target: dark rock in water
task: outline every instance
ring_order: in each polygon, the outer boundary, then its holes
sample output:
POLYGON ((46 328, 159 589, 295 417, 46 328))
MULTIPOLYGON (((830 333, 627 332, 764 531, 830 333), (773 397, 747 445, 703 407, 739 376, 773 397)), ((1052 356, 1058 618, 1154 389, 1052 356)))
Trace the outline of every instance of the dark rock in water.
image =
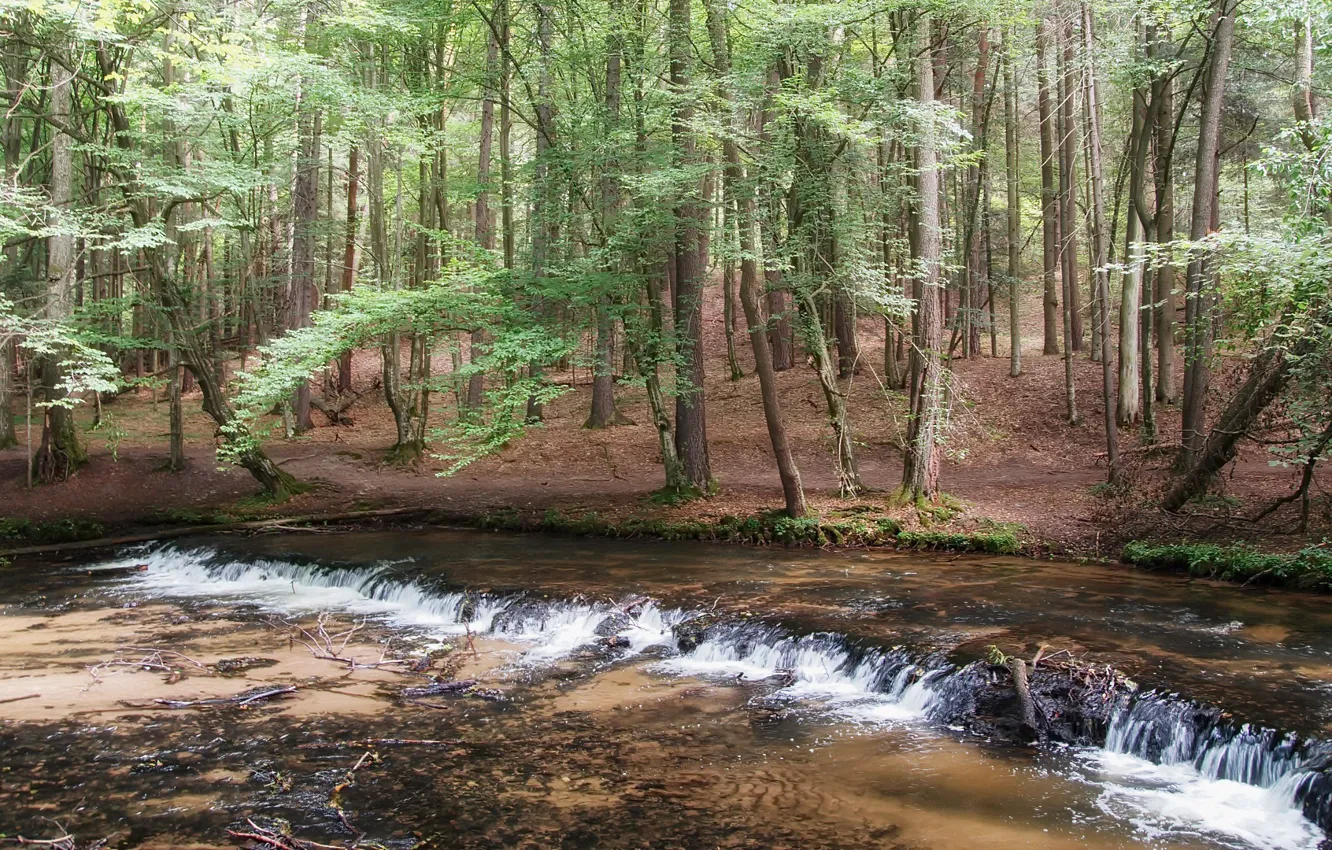
MULTIPOLYGON (((1332 744, 1319 743, 1316 750, 1297 772, 1298 778, 1293 797, 1306 818, 1316 824, 1326 833, 1332 833, 1332 744)), ((1332 850, 1332 839, 1327 839, 1320 846, 1320 850, 1332 850)))
POLYGON ((598 624, 594 630, 595 634, 600 637, 610 637, 633 626, 633 620, 629 615, 619 611, 613 611, 598 624))
POLYGON ((269 667, 278 664, 277 659, 245 656, 247 657, 227 658, 218 660, 213 666, 220 675, 236 675, 243 674, 246 670, 269 667))
POLYGON ((522 600, 510 604, 494 617, 492 630, 498 634, 520 632, 530 626, 544 624, 549 617, 551 609, 551 603, 535 600, 522 600))
POLYGON ((631 642, 629 638, 625 636, 616 634, 611 635, 603 638, 599 643, 608 648, 627 648, 631 646, 631 642))
POLYGON ((716 615, 704 612, 672 627, 672 632, 677 647, 680 652, 689 652, 696 648, 706 640, 708 631, 719 620, 716 615))
POLYGON ((1004 665, 975 661, 946 679, 932 713, 942 723, 962 725, 978 734, 1004 741, 1022 743, 1044 740, 1083 745, 1098 745, 1104 741, 1113 713, 1137 689, 1129 680, 1104 667, 1094 668, 1077 664, 1039 664, 1029 673, 1029 690, 1036 721, 1035 729, 1024 718, 1024 711, 1011 670, 1004 665))

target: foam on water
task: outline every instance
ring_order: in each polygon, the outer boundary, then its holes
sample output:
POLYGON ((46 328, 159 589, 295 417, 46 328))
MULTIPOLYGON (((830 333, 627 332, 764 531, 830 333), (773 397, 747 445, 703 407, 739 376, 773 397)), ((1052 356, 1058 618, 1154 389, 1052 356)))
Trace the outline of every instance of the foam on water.
POLYGON ((1188 763, 1157 764, 1138 756, 1104 750, 1089 750, 1083 755, 1089 780, 1101 788, 1098 806, 1109 815, 1132 824, 1137 832, 1150 841, 1193 834, 1224 847, 1270 850, 1317 850, 1324 836, 1321 830, 1302 815, 1288 794, 1275 787, 1266 788, 1229 779, 1207 777, 1188 763))
MULTIPOLYGON (((1193 835, 1226 847, 1266 850, 1315 850, 1324 835, 1302 812, 1329 806, 1317 774, 1309 772, 1311 745, 1269 730, 1227 725, 1216 710, 1150 693, 1118 708, 1101 749, 1086 749, 1078 758, 1077 774, 1099 788, 1098 806, 1116 819, 1129 822, 1147 841, 1193 835)), ((695 615, 636 597, 622 602, 551 601, 444 590, 410 576, 399 563, 383 562, 367 567, 334 567, 286 560, 230 557, 208 549, 167 548, 146 549, 104 567, 149 565, 124 582, 135 593, 156 597, 187 597, 246 602, 278 614, 329 611, 371 616, 445 636, 468 632, 494 634, 527 646, 516 664, 550 664, 604 638, 616 636, 629 656, 654 648, 675 654, 675 628, 695 615)), ((927 661, 902 650, 861 646, 833 633, 797 635, 772 625, 721 622, 707 628, 693 648, 653 663, 653 669, 666 674, 746 681, 769 680, 767 698, 788 700, 814 710, 861 724, 896 724, 933 720, 948 723, 948 683, 957 671, 949 665, 927 661)))

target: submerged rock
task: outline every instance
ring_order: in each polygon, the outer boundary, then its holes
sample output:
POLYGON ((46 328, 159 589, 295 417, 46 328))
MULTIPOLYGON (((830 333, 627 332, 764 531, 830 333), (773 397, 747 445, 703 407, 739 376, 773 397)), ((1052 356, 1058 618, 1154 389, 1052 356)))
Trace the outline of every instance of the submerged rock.
POLYGON ((677 624, 672 627, 672 633, 678 650, 684 654, 695 649, 707 639, 708 630, 720 620, 714 613, 703 613, 677 624))
POLYGON ((1011 668, 1005 664, 974 662, 947 679, 932 710, 936 720, 952 725, 961 725, 978 734, 1004 741, 1022 743, 1044 740, 1083 745, 1098 745, 1104 742, 1114 713, 1137 688, 1131 681, 1111 668, 1074 662, 1038 663, 1028 671, 1028 684, 1035 725, 1029 721, 1011 668))

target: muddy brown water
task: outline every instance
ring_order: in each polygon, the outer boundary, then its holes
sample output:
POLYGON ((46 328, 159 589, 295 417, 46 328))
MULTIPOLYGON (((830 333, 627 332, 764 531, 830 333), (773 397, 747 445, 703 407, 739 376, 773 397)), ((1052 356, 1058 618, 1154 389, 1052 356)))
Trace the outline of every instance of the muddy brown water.
MULTIPOLYGON (((1001 745, 930 723, 893 703, 871 703, 844 680, 802 682, 786 690, 735 672, 734 660, 698 653, 680 661, 668 638, 617 652, 591 646, 585 612, 647 596, 662 611, 694 611, 781 627, 788 636, 835 633, 862 647, 901 648, 936 663, 962 665, 997 648, 1031 657, 1041 645, 1119 667, 1141 684, 1221 706, 1240 720, 1323 738, 1332 724, 1332 614, 1324 597, 1256 590, 1110 568, 1013 559, 854 551, 837 553, 443 531, 392 531, 197 540, 84 562, 24 563, 0 574, 0 701, 0 751, 0 833, 48 838, 65 830, 85 841, 110 836, 113 846, 239 846, 226 831, 284 824, 300 839, 344 846, 370 842, 390 847, 753 848, 1164 847, 1315 848, 1322 835, 1278 803, 1256 802, 1248 787, 1099 761, 1095 751, 1001 745), (423 677, 314 658, 288 620, 312 631, 319 611, 332 611, 331 633, 368 619, 343 652, 364 662, 436 653, 434 673, 478 681, 478 693, 405 702, 398 693, 423 677), (462 594, 471 606, 565 604, 539 627, 492 634, 441 627, 439 601, 462 594), (297 685, 297 693, 249 705, 170 709, 152 701, 215 699, 272 684, 297 685), (182 654, 175 674, 123 664, 162 649, 182 654), (249 656, 266 661, 227 677, 214 672, 219 659, 249 656), (150 566, 143 574, 88 575, 107 562, 150 566)), ((751 652, 740 671, 760 666, 751 652)))

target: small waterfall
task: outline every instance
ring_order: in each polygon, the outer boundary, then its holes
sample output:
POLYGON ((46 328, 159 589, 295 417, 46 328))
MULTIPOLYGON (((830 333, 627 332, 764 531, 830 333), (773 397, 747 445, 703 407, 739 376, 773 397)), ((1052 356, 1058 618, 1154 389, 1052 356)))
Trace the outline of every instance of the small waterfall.
POLYGON ((1269 789, 1304 763, 1304 746, 1296 736, 1245 724, 1237 726, 1225 723, 1218 710, 1160 694, 1148 693, 1135 699, 1114 714, 1104 747, 1112 752, 1135 755, 1157 764, 1189 764, 1203 777, 1216 780, 1228 780, 1269 789))
MULTIPOLYGON (((976 700, 990 674, 980 662, 957 667, 940 658, 862 642, 837 633, 800 634, 770 623, 719 618, 715 613, 665 608, 641 596, 616 601, 550 600, 521 593, 501 595, 446 588, 412 573, 402 562, 333 566, 294 559, 237 558, 213 549, 147 548, 105 567, 149 565, 123 582, 139 595, 236 600, 279 614, 334 611, 366 616, 442 634, 492 634, 526 646, 517 664, 547 664, 607 639, 630 656, 655 648, 653 667, 665 673, 764 683, 763 695, 858 723, 926 722, 963 727, 983 710, 976 700)), ((1109 724, 1078 733, 1095 741, 1104 735, 1103 746, 1077 750, 1093 768, 1089 780, 1103 789, 1100 805, 1107 812, 1155 834, 1181 829, 1225 837, 1226 845, 1290 850, 1316 847, 1321 838, 1314 824, 1332 833, 1332 744, 1227 721, 1220 711, 1165 694, 1147 693, 1126 700, 1113 711, 1109 724)))
POLYGON ((1332 833, 1332 742, 1302 739, 1294 734, 1256 726, 1227 722, 1219 709, 1159 693, 1145 693, 1120 707, 1113 717, 1103 749, 1110 753, 1130 755, 1164 767, 1187 767, 1205 780, 1235 782, 1265 790, 1271 804, 1294 807, 1323 829, 1332 833))

